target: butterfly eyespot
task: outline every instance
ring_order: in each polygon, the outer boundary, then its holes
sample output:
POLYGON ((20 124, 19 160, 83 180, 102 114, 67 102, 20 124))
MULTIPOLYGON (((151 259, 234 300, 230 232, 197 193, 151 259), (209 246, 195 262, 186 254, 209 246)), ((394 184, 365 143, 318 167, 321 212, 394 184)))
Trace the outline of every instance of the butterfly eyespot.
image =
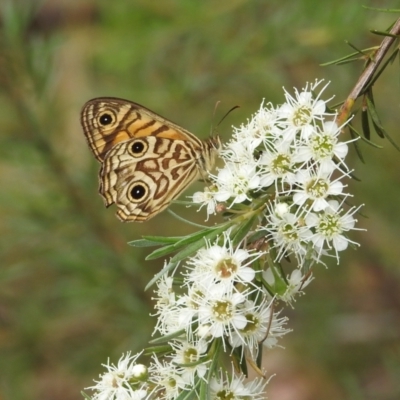
POLYGON ((148 144, 142 140, 136 140, 131 144, 130 149, 130 154, 134 157, 139 157, 143 155, 147 150, 148 148, 148 144))
POLYGON ((105 113, 101 115, 99 119, 100 124, 104 126, 111 124, 113 121, 113 117, 109 113, 105 113))
POLYGON ((143 199, 147 197, 148 193, 148 186, 143 183, 136 183, 130 190, 130 196, 132 200, 132 201, 137 202, 143 201, 143 199))

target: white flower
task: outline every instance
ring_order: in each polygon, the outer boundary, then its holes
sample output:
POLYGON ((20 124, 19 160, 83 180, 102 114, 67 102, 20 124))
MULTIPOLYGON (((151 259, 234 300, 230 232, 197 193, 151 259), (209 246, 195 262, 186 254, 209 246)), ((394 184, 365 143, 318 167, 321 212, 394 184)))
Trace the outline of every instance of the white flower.
POLYGON ((224 377, 223 371, 220 371, 220 376, 213 378, 210 384, 210 389, 211 399, 219 400, 220 399, 227 399, 238 400, 243 399, 262 400, 266 399, 265 388, 269 381, 270 380, 257 379, 257 378, 252 381, 246 383, 244 382, 246 378, 243 374, 237 375, 232 375, 230 378, 226 372, 224 377))
POLYGON ((299 170, 296 176, 296 180, 299 187, 298 189, 293 189, 294 194, 293 198, 293 202, 298 205, 301 206, 309 200, 311 203, 311 209, 315 211, 320 211, 329 207, 328 196, 335 196, 342 195, 343 187, 344 187, 343 183, 339 180, 341 177, 333 181, 331 179, 332 175, 323 173, 319 171, 313 171, 309 170, 299 170))
POLYGON ((269 302, 265 300, 258 304, 253 303, 255 302, 248 300, 243 307, 243 312, 247 320, 247 323, 245 327, 236 331, 232 332, 232 336, 230 342, 233 347, 243 346, 243 349, 247 349, 253 358, 257 356, 258 348, 260 343, 269 348, 275 347, 278 338, 289 332, 290 331, 282 327, 287 322, 287 318, 278 318, 279 312, 273 314, 271 307, 273 300, 269 302))
POLYGON ((333 247, 338 262, 339 264, 339 252, 347 249, 349 243, 358 244, 352 241, 343 234, 354 229, 355 223, 356 221, 353 216, 359 209, 361 206, 352 208, 346 213, 342 215, 341 214, 343 210, 337 201, 331 200, 329 203, 329 207, 319 214, 311 213, 307 215, 305 220, 307 225, 311 228, 315 228, 315 233, 311 238, 318 252, 321 253, 325 246, 329 249, 333 247))
POLYGON ((274 149, 275 140, 281 136, 282 132, 281 128, 279 126, 279 115, 271 103, 266 106, 262 103, 259 109, 253 116, 247 125, 241 125, 240 128, 234 128, 234 142, 239 144, 238 149, 243 148, 251 149, 252 153, 262 142, 265 148, 270 149, 274 149))
POLYGON ((295 172, 295 160, 292 151, 288 148, 279 150, 280 146, 271 151, 267 150, 263 152, 258 162, 261 168, 260 175, 260 185, 263 187, 268 187, 279 179, 282 184, 287 183, 291 186, 295 181, 296 177, 295 172))
POLYGON ((157 282, 157 290, 156 292, 158 296, 156 299, 157 301, 155 308, 157 309, 161 309, 167 306, 175 304, 175 293, 173 289, 173 278, 167 275, 169 274, 164 274, 157 282))
POLYGON ((278 111, 279 116, 286 119, 286 129, 284 135, 286 141, 291 142, 296 138, 296 134, 300 133, 300 139, 307 139, 315 130, 316 122, 321 120, 330 113, 326 113, 326 104, 330 99, 326 101, 319 99, 327 85, 323 88, 321 90, 318 96, 314 98, 313 92, 322 81, 316 81, 308 90, 308 83, 300 94, 295 88, 295 98, 293 97, 285 90, 286 103, 283 104, 278 111))
POLYGON ((194 257, 190 258, 187 262, 190 271, 186 278, 188 283, 193 282, 199 283, 203 285, 207 285, 211 283, 220 283, 226 286, 226 290, 232 290, 234 283, 240 282, 245 284, 251 282, 255 276, 255 271, 250 266, 255 259, 259 257, 262 253, 256 252, 250 252, 247 250, 239 248, 234 249, 229 236, 230 231, 224 233, 224 242, 223 246, 215 245, 208 245, 208 247, 200 249, 194 257))
POLYGON ((233 293, 226 292, 225 286, 220 284, 209 285, 206 293, 199 306, 198 319, 199 324, 209 326, 209 330, 211 337, 216 338, 222 337, 223 341, 223 345, 225 346, 225 338, 230 338, 232 331, 241 329, 247 324, 247 320, 242 311, 239 305, 244 302, 246 298, 246 293, 231 292, 233 293))
POLYGON ((153 355, 153 362, 149 368, 149 380, 157 385, 155 391, 157 394, 156 399, 170 400, 175 399, 182 391, 190 389, 190 385, 185 381, 181 375, 182 372, 180 368, 176 366, 171 362, 166 362, 165 360, 162 362, 158 359, 156 355, 153 355))
POLYGON ((156 314, 158 317, 154 332, 159 331, 163 335, 165 335, 179 330, 178 319, 179 321, 179 314, 176 305, 177 303, 175 291, 173 289, 173 278, 165 274, 157 282, 157 290, 154 292, 158 295, 152 300, 156 300, 155 309, 157 310, 156 314))
MULTIPOLYGON (((203 285, 194 283, 192 285, 188 285, 188 292, 181 295, 177 303, 176 312, 177 317, 178 315, 178 326, 176 330, 184 329, 187 333, 189 337, 193 337, 192 327, 193 329, 193 322, 197 321, 198 316, 198 312, 199 306, 203 300, 203 298, 206 294, 206 289, 203 285)), ((198 329, 195 333, 199 334, 198 329)))
POLYGON ((232 204, 237 203, 241 203, 246 200, 250 200, 249 192, 252 190, 258 190, 260 183, 260 178, 256 169, 256 164, 241 164, 227 163, 224 168, 221 169, 216 177, 213 178, 218 188, 218 190, 215 195, 215 199, 222 202, 231 199, 232 204))
POLYGON ((206 187, 203 192, 197 192, 193 194, 192 199, 193 203, 197 204, 201 204, 200 205, 199 211, 203 206, 206 206, 207 213, 207 217, 208 216, 212 214, 215 214, 216 210, 217 203, 215 199, 215 194, 217 189, 214 190, 213 187, 210 191, 210 187, 206 187))
POLYGON ((248 137, 246 141, 244 138, 235 138, 234 140, 230 140, 224 147, 220 154, 222 159, 227 163, 232 163, 247 164, 256 163, 254 156, 254 151, 257 146, 257 141, 248 137))
POLYGON ((139 400, 144 399, 148 396, 146 379, 147 381, 147 368, 141 364, 136 364, 137 359, 141 353, 134 355, 128 352, 119 359, 117 366, 109 363, 103 365, 108 371, 100 376, 100 380, 96 381, 96 385, 86 388, 98 392, 93 396, 93 400, 139 400))
POLYGON ((339 142, 338 138, 343 127, 338 127, 335 121, 322 121, 322 128, 316 125, 316 130, 311 134, 308 140, 298 147, 296 157, 296 161, 301 162, 308 162, 312 161, 311 165, 318 163, 320 168, 321 172, 329 174, 335 169, 341 167, 345 170, 349 170, 343 160, 347 156, 348 149, 347 142, 339 142), (334 161, 334 156, 340 164, 338 166, 334 161))
MULTIPOLYGON (((311 274, 304 276, 299 268, 292 271, 291 275, 286 278, 287 280, 285 290, 280 293, 278 292, 276 293, 276 297, 281 300, 289 304, 295 301, 295 296, 305 293, 301 290, 309 285, 313 278, 311 274)), ((273 288, 277 279, 271 268, 267 269, 269 270, 263 272, 263 277, 273 288)))
POLYGON ((204 377, 208 369, 207 365, 211 360, 206 360, 202 363, 198 363, 207 350, 207 342, 201 339, 200 340, 188 342, 186 341, 175 341, 169 343, 176 353, 171 357, 171 361, 177 364, 181 368, 182 372, 181 377, 182 375, 183 380, 190 384, 194 384, 196 376, 202 378, 204 377))
POLYGON ((261 230, 266 232, 266 237, 273 240, 273 247, 278 249, 276 259, 276 261, 280 261, 284 256, 288 256, 293 253, 301 264, 302 263, 307 252, 307 244, 311 239, 312 233, 308 226, 305 225, 303 217, 289 212, 280 213, 280 208, 271 203, 267 209, 269 213, 266 216, 266 225, 259 228, 261 230))

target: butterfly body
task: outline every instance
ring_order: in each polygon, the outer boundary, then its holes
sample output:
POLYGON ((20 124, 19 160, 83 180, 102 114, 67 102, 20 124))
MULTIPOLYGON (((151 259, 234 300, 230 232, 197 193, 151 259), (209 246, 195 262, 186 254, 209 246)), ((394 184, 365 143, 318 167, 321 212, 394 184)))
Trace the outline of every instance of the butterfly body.
POLYGON ((177 198, 190 184, 212 168, 220 143, 218 138, 211 138, 206 141, 202 141, 188 131, 142 106, 126 100, 111 98, 97 98, 87 102, 82 111, 81 121, 86 138, 95 156, 102 164, 99 175, 100 185, 99 192, 103 197, 107 207, 115 203, 118 208, 117 215, 122 221, 145 221, 156 215, 167 207, 173 199, 177 198))

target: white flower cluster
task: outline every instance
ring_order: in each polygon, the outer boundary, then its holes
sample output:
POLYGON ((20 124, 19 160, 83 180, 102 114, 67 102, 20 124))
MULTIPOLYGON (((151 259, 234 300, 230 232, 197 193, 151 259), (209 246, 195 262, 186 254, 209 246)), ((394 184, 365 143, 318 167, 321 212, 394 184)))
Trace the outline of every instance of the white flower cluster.
POLYGON ((225 164, 211 179, 212 183, 206 191, 193 195, 194 202, 206 206, 208 215, 224 208, 232 223, 227 231, 210 241, 205 241, 202 248, 180 265, 180 276, 176 270, 169 275, 169 268, 157 283, 156 300, 157 323, 155 330, 168 343, 163 348, 163 359, 154 353, 149 368, 135 362, 138 356, 123 356, 117 366, 106 364, 107 371, 92 389, 97 391, 92 400, 173 399, 186 397, 194 387, 197 395, 203 383, 207 384, 208 398, 253 399, 265 399, 265 388, 268 382, 259 370, 261 377, 245 384, 243 373, 227 373, 219 359, 224 354, 240 363, 245 359, 257 370, 255 359, 262 349, 275 347, 282 336, 289 332, 285 327, 287 320, 274 308, 277 300, 290 304, 313 279, 309 267, 324 255, 334 255, 339 261, 339 253, 352 243, 346 235, 355 225, 354 215, 359 208, 351 207, 345 212, 343 206, 349 195, 345 193, 342 179, 351 173, 344 162, 348 149, 347 144, 338 140, 341 129, 335 122, 335 114, 327 112, 326 101, 319 99, 325 88, 315 97, 313 93, 321 83, 317 81, 292 97, 285 91, 286 102, 278 108, 263 105, 247 124, 235 129, 232 140, 224 146, 221 156, 225 164), (281 260, 290 256, 296 259, 297 265, 288 277, 283 271, 281 260), (240 239, 233 240, 240 231, 240 239), (243 225, 249 230, 243 233, 243 225), (252 224, 246 225, 248 219, 252 224))
POLYGON ((314 97, 314 92, 323 81, 317 81, 313 84, 306 86, 301 92, 295 91, 295 98, 285 91, 286 102, 275 109, 272 104, 263 105, 247 124, 235 129, 232 140, 226 144, 220 154, 225 166, 219 170, 217 175, 210 175, 212 184, 203 192, 198 192, 193 195, 193 202, 206 206, 208 214, 215 213, 218 204, 225 203, 227 211, 234 210, 238 203, 264 207, 265 211, 260 221, 260 230, 264 231, 271 247, 276 249, 276 261, 291 255, 295 256, 301 268, 305 262, 320 261, 321 255, 329 255, 331 249, 339 262, 339 252, 345 250, 351 242, 345 234, 354 228, 356 221, 353 216, 360 207, 352 207, 345 211, 342 205, 350 195, 344 192, 343 178, 350 177, 350 172, 344 161, 348 151, 347 142, 339 142, 339 136, 343 127, 336 125, 336 114, 328 112, 326 104, 330 99, 325 101, 320 98, 327 85, 314 97))
POLYGON ((148 395, 148 386, 146 382, 148 374, 146 365, 136 363, 140 353, 132 356, 129 352, 125 355, 122 355, 117 365, 108 363, 103 365, 108 371, 100 376, 100 380, 96 381, 96 385, 86 388, 96 391, 96 393, 91 400, 140 400, 145 399, 148 395))
MULTIPOLYGON (((269 348, 276 347, 279 338, 290 331, 284 328, 287 318, 282 318, 273 308, 273 297, 263 288, 255 284, 256 273, 251 266, 263 253, 233 247, 228 231, 223 236, 223 243, 217 244, 220 240, 201 249, 186 261, 186 269, 178 279, 166 274, 157 282, 156 305, 158 320, 155 330, 164 337, 172 337, 168 342, 170 352, 161 359, 154 353, 149 368, 140 374, 140 378, 134 374, 136 358, 129 355, 121 359, 117 367, 106 365, 107 371, 92 389, 98 392, 92 400, 165 399, 175 399, 184 392, 188 392, 202 381, 207 383, 209 392, 216 398, 222 393, 229 394, 229 398, 249 398, 260 399, 265 398, 264 390, 268 381, 261 377, 244 384, 245 375, 233 373, 229 376, 219 368, 212 375, 208 375, 211 364, 223 353, 230 355, 238 348, 240 358, 245 354, 254 360, 261 344, 269 348)), ((145 367, 138 363, 140 370, 145 367)))
MULTIPOLYGON (((269 348, 276 346, 279 338, 290 331, 284 328, 287 318, 279 318, 279 312, 274 312, 272 306, 274 298, 264 289, 255 283, 256 273, 250 265, 264 253, 238 248, 234 248, 230 239, 230 231, 223 234, 223 244, 218 238, 213 245, 209 243, 186 261, 186 268, 180 280, 180 287, 176 287, 176 279, 165 274, 158 282, 156 305, 158 320, 156 331, 163 336, 175 336, 169 343, 173 351, 172 355, 165 357, 171 361, 162 363, 153 355, 154 362, 150 368, 150 377, 162 390, 165 399, 172 399, 183 390, 188 390, 200 380, 205 380, 212 360, 208 352, 219 342, 222 346, 220 352, 231 354, 238 348, 242 357, 244 352, 254 359, 258 353, 261 344, 269 348), (170 380, 162 378, 166 370, 170 373, 173 364, 173 387, 167 387, 170 380)), ((214 373, 213 380, 209 381, 211 389, 224 387, 227 391, 240 397, 245 395, 259 399, 267 382, 263 378, 247 385, 242 383, 245 376, 234 374, 229 379, 217 378, 214 373)), ((214 358, 219 352, 214 350, 214 358)))

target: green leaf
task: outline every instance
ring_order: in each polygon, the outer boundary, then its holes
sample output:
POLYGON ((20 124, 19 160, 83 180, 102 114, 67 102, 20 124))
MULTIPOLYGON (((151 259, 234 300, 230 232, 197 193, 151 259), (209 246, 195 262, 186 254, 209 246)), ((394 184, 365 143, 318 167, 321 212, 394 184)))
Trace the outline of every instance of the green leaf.
POLYGON ((180 330, 179 330, 170 334, 151 340, 149 343, 152 344, 164 343, 168 341, 177 337, 181 337, 185 332, 185 331, 186 330, 182 329, 180 330))
POLYGON ((191 255, 201 248, 205 246, 207 241, 210 241, 216 237, 228 228, 230 224, 225 224, 216 229, 213 230, 206 235, 202 236, 202 238, 196 242, 193 243, 186 247, 172 258, 171 261, 176 263, 187 257, 191 255))
POLYGON ((361 121, 363 133, 365 138, 370 139, 370 129, 369 122, 368 113, 367 109, 363 108, 361 112, 361 121))
POLYGON ((150 241, 161 243, 174 243, 182 239, 182 237, 181 236, 175 237, 170 237, 146 235, 147 236, 142 236, 143 239, 150 241))
POLYGON ((390 37, 395 38, 399 38, 399 35, 392 34, 389 32, 384 31, 380 31, 373 29, 374 30, 370 30, 370 32, 377 35, 390 37))
POLYGON ((203 238, 208 235, 212 232, 216 230, 220 231, 221 229, 225 231, 226 227, 230 225, 230 223, 224 223, 224 224, 213 227, 208 228, 201 231, 199 231, 191 235, 187 236, 176 243, 176 246, 180 246, 188 244, 195 242, 200 239, 203 238))
POLYGON ((143 354, 146 355, 152 355, 153 353, 158 354, 164 354, 169 353, 172 351, 172 347, 169 345, 164 345, 162 346, 156 346, 145 348, 143 354))
POLYGON ((207 357, 203 357, 198 360, 194 362, 190 363, 181 363, 173 362, 173 364, 180 367, 189 368, 202 364, 209 361, 208 359, 207 361, 207 357))
MULTIPOLYGON (((348 126, 350 133, 351 137, 354 138, 359 138, 364 142, 369 145, 375 148, 381 149, 384 147, 375 143, 361 135, 351 123, 350 121, 347 126, 348 126)), ((353 144, 358 151, 359 151, 359 147, 357 143, 358 142, 353 142, 353 144)), ((362 161, 364 162, 363 158, 362 161)))
POLYGON ((345 39, 345 43, 355 50, 357 52, 354 54, 358 54, 363 57, 367 57, 370 58, 370 54, 371 52, 366 49, 364 50, 358 48, 350 42, 346 40, 345 39))
POLYGON ((207 400, 208 396, 208 385, 206 381, 202 379, 201 378, 200 389, 199 400, 207 400))
POLYGON ((145 292, 148 289, 158 280, 165 274, 172 270, 172 269, 176 268, 177 264, 178 263, 173 263, 170 261, 165 267, 152 278, 146 286, 145 288, 145 292))
POLYGON ((139 248, 142 247, 153 247, 162 245, 165 242, 160 242, 152 241, 145 239, 139 239, 129 242, 128 241, 128 245, 139 248))
POLYGON ((183 391, 174 399, 177 400, 188 400, 192 398, 195 394, 195 390, 194 388, 189 391, 183 391))
POLYGON ((266 234, 266 232, 261 230, 257 230, 259 231, 256 231, 249 236, 248 241, 250 243, 252 243, 262 238, 265 238, 266 234))
POLYGON ((255 215, 250 218, 246 220, 241 224, 238 226, 236 230, 232 239, 232 243, 234 247, 235 246, 237 245, 246 237, 257 218, 257 215, 255 215))
POLYGON ((231 354, 234 361, 235 365, 239 367, 242 373, 246 376, 248 376, 248 371, 247 367, 246 358, 244 357, 242 357, 242 346, 234 348, 231 354))
MULTIPOLYGON (((348 125, 350 134, 353 139, 357 137, 362 137, 359 133, 353 126, 351 122, 349 122, 348 125)), ((365 163, 365 161, 360 148, 357 142, 357 140, 355 140, 352 142, 358 156, 363 163, 365 163)))
MULTIPOLYGON (((180 248, 192 243, 197 243, 201 240, 202 245, 198 245, 197 249, 202 247, 205 245, 204 238, 213 238, 219 234, 222 231, 226 230, 232 223, 230 220, 229 222, 218 226, 209 228, 199 231, 187 236, 182 238, 178 241, 173 244, 163 247, 154 251, 147 256, 145 260, 150 260, 159 258, 176 251, 180 248)), ((174 256, 173 261, 177 260, 174 256)))
POLYGON ((390 136, 383 127, 376 110, 374 103, 373 104, 372 92, 370 93, 372 94, 367 96, 367 103, 369 114, 373 122, 374 126, 375 129, 379 136, 383 138, 387 138, 392 145, 399 151, 400 151, 399 147, 390 136))
POLYGON ((82 391, 81 392, 81 393, 84 398, 84 399, 88 400, 92 400, 92 399, 89 395, 82 391))
POLYGON ((154 251, 148 255, 145 259, 146 260, 151 260, 159 258, 167 255, 174 252, 178 249, 175 245, 176 244, 170 244, 172 245, 165 246, 154 251))
POLYGON ((183 237, 173 238, 178 240, 171 242, 172 244, 168 246, 165 246, 153 252, 146 257, 146 261, 147 260, 155 259, 166 255, 178 250, 181 247, 192 242, 196 241, 200 238, 204 237, 210 230, 214 230, 216 228, 212 227, 194 233, 183 237))
POLYGON ((263 350, 263 346, 260 346, 258 350, 257 356, 256 359, 256 363, 257 367, 261 369, 262 367, 263 350))
MULTIPOLYGON (((399 48, 396 48, 393 52, 381 66, 379 70, 378 71, 374 73, 373 77, 365 86, 362 92, 363 93, 368 93, 372 88, 375 83, 387 66, 388 64, 393 62, 397 56, 399 52, 399 48)), ((372 95, 372 91, 371 94, 371 100, 373 101, 372 95)))
POLYGON ((198 394, 197 396, 196 390, 202 380, 200 378, 195 384, 193 388, 189 391, 183 391, 179 396, 174 399, 176 400, 181 400, 198 399, 198 394))
POLYGON ((320 64, 322 66, 328 66, 334 64, 338 65, 347 63, 355 61, 359 61, 360 57, 360 54, 364 57, 367 52, 370 52, 378 49, 378 46, 374 46, 366 49, 361 50, 363 51, 357 49, 357 51, 353 53, 347 55, 343 57, 326 63, 320 64))

